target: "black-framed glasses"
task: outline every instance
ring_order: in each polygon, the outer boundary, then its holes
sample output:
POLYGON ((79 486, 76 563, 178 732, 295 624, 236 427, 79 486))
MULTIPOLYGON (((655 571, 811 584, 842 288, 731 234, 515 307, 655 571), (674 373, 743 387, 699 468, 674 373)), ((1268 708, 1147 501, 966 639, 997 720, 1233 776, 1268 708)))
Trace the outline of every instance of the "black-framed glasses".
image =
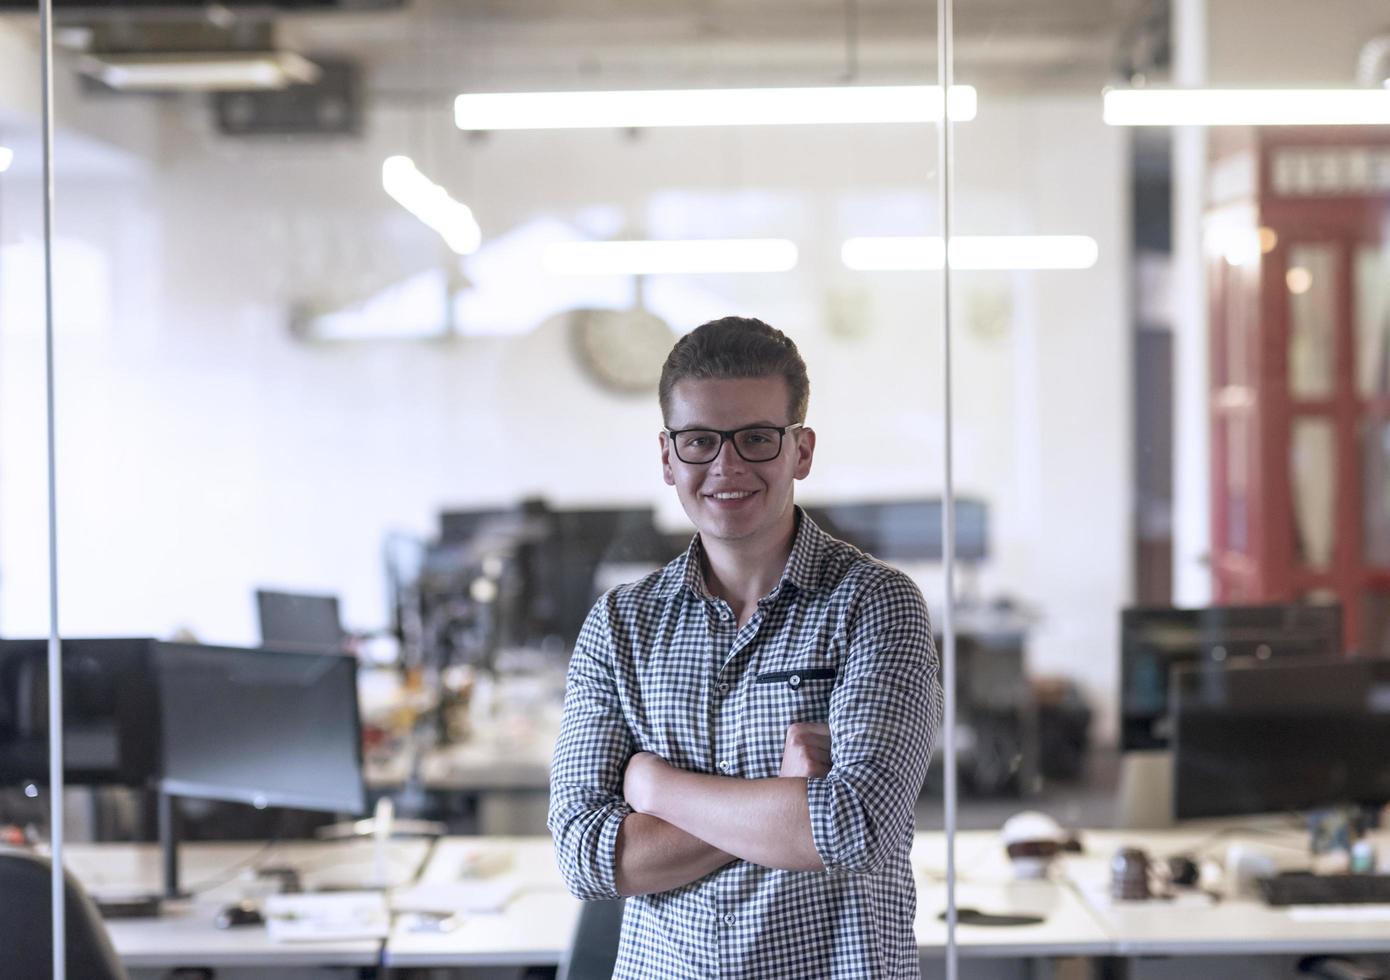
POLYGON ((749 462, 767 462, 780 456, 784 435, 804 426, 801 422, 781 427, 763 426, 759 425, 743 427, 735 430, 691 429, 665 430, 678 459, 686 464, 707 464, 713 462, 722 450, 725 441, 731 441, 740 457, 749 462))

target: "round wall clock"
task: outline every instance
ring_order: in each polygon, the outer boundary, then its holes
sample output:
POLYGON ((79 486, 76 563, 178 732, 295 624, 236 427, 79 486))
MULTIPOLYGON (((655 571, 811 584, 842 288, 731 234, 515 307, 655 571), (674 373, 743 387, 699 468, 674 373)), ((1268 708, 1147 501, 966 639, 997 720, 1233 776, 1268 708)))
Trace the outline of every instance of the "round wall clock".
POLYGON ((574 311, 571 315, 570 332, 576 356, 589 377, 607 390, 624 394, 648 394, 657 388, 663 364, 677 338, 666 322, 654 314, 639 308, 627 309, 587 309, 574 311))

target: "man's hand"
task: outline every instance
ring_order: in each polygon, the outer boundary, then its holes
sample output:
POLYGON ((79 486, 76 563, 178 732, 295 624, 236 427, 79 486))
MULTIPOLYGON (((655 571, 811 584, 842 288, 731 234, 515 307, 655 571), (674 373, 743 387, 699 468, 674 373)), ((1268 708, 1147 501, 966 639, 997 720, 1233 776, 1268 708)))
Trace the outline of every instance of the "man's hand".
POLYGON ((653 805, 656 781, 664 770, 671 768, 666 761, 651 752, 639 752, 630 759, 627 765, 624 780, 624 796, 629 806, 639 813, 650 813, 653 805))
POLYGON ((827 775, 831 767, 831 736, 828 724, 805 722, 791 725, 787 731, 779 776, 788 777, 820 778, 827 775))

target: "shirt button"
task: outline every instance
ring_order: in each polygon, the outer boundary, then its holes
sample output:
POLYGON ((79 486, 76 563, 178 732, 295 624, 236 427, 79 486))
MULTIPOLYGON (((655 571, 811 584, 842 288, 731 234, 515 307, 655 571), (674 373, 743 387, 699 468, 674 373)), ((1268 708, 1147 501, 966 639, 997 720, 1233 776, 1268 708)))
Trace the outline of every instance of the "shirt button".
POLYGON ((732 914, 727 914, 723 917, 726 925, 733 925, 736 921, 736 917, 732 914))
POLYGON ((717 763, 717 768, 722 772, 726 772, 730 769, 730 764, 727 760, 723 760, 717 763))
POLYGON ((793 674, 789 679, 788 684, 789 682, 790 687, 795 688, 799 687, 801 680, 800 675, 793 674))
POLYGON ((730 688, 730 684, 726 682, 723 682, 718 685, 718 691, 720 694, 724 694, 728 692, 730 688))

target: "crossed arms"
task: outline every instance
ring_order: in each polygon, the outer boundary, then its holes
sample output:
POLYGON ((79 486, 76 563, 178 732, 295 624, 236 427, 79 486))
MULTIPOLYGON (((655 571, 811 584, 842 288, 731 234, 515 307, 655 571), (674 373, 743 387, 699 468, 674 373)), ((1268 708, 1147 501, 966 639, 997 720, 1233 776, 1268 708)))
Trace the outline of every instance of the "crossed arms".
POLYGON ((627 765, 623 794, 634 812, 621 822, 616 842, 615 873, 617 892, 623 896, 670 890, 700 878, 737 858, 768 867, 807 871, 825 868, 814 844, 807 801, 807 777, 825 777, 830 771, 830 727, 824 724, 804 723, 789 727, 779 777, 743 779, 682 771, 650 753, 637 753, 627 765))
POLYGON ((790 728, 778 777, 747 779, 680 770, 639 748, 625 715, 617 671, 636 667, 615 663, 614 621, 619 615, 611 592, 590 614, 571 661, 563 723, 552 766, 549 822, 563 875, 573 895, 586 900, 671 890, 698 879, 735 860, 789 870, 874 874, 910 832, 914 807, 940 716, 940 680, 923 602, 911 582, 897 576, 877 584, 863 600, 830 701, 828 725, 790 728))

